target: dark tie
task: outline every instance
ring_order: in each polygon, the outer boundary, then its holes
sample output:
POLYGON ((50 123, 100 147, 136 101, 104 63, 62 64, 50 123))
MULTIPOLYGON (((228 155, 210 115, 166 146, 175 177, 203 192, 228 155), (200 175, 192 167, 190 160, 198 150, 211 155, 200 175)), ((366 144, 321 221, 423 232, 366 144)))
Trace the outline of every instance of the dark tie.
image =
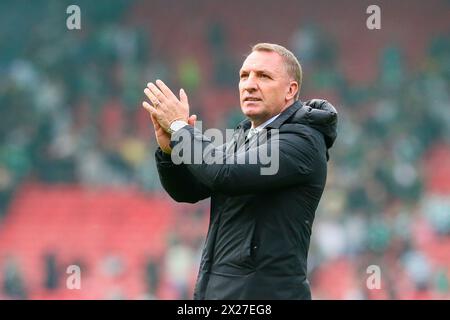
POLYGON ((259 131, 254 128, 250 128, 248 131, 244 132, 244 137, 241 137, 238 143, 238 148, 236 149, 239 149, 243 147, 246 149, 244 150, 248 149, 249 143, 251 139, 255 139, 258 132, 259 131))

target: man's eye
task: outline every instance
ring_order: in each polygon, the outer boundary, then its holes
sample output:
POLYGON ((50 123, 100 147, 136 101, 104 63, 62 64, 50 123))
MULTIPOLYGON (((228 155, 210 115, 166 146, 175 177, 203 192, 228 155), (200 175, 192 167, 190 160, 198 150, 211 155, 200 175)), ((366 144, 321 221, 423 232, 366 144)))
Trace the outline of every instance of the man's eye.
POLYGON ((245 78, 249 76, 246 74, 241 74, 240 76, 241 80, 243 78, 245 78))
POLYGON ((262 77, 265 78, 271 78, 266 74, 262 74, 262 77))

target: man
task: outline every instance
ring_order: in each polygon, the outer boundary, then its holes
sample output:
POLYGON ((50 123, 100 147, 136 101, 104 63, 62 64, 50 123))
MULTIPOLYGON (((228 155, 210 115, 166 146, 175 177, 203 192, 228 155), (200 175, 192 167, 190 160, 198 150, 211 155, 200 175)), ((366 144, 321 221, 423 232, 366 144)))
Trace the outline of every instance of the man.
POLYGON ((307 276, 307 258, 314 215, 325 185, 327 168, 328 152, 336 137, 337 114, 333 106, 323 100, 315 100, 305 105, 298 101, 302 78, 301 67, 294 55, 282 46, 263 43, 255 45, 241 67, 239 86, 241 109, 248 119, 239 124, 233 139, 223 146, 214 149, 225 158, 246 156, 263 148, 269 149, 276 131, 279 167, 275 174, 261 175, 262 164, 227 162, 209 164, 205 162, 175 164, 171 155, 172 148, 183 147, 185 151, 198 147, 209 148, 212 142, 193 126, 196 116, 189 116, 189 107, 186 93, 181 89, 179 100, 161 80, 149 84, 144 91, 154 106, 146 102, 142 104, 151 114, 159 146, 156 152, 157 167, 163 187, 176 201, 193 203, 211 196, 210 223, 194 295, 194 299, 312 299, 307 276), (249 135, 260 136, 264 128, 269 135, 265 141, 249 141, 249 135))

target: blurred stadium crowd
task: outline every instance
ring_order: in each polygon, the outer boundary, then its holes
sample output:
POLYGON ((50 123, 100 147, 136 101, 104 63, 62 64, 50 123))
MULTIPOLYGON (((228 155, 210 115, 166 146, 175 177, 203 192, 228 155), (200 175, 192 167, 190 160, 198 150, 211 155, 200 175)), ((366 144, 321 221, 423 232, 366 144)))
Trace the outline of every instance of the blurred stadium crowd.
POLYGON ((192 110, 203 122, 203 127, 231 128, 242 119, 237 92, 238 70, 251 44, 263 41, 279 43, 293 50, 303 64, 305 80, 300 99, 325 98, 335 105, 339 112, 338 141, 330 155, 328 183, 314 224, 309 261, 313 299, 450 299, 450 25, 448 0, 409 1, 407 10, 401 1, 381 2, 382 30, 370 31, 365 27, 367 2, 346 0, 339 4, 331 1, 245 1, 240 3, 199 0, 171 3, 160 1, 77 1, 82 11, 82 30, 69 31, 65 26, 67 1, 1 1, 0 11, 0 299, 76 298, 161 299, 191 298, 199 257, 208 222, 209 201, 194 205, 177 204, 168 198, 158 181, 154 158, 155 144, 151 122, 141 105, 145 83, 160 77, 173 88, 186 88, 192 110), (83 290, 69 290, 65 288, 66 269, 69 264, 81 265, 83 290), (370 264, 381 267, 381 290, 370 290, 365 286, 370 264))

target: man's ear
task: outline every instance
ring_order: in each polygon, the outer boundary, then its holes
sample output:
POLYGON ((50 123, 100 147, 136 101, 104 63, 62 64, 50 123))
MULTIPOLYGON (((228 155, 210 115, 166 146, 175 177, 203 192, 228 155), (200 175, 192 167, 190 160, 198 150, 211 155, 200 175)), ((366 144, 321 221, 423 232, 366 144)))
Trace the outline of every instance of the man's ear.
POLYGON ((286 99, 289 100, 295 98, 296 95, 299 89, 298 83, 295 81, 291 81, 290 84, 287 94, 286 99))

